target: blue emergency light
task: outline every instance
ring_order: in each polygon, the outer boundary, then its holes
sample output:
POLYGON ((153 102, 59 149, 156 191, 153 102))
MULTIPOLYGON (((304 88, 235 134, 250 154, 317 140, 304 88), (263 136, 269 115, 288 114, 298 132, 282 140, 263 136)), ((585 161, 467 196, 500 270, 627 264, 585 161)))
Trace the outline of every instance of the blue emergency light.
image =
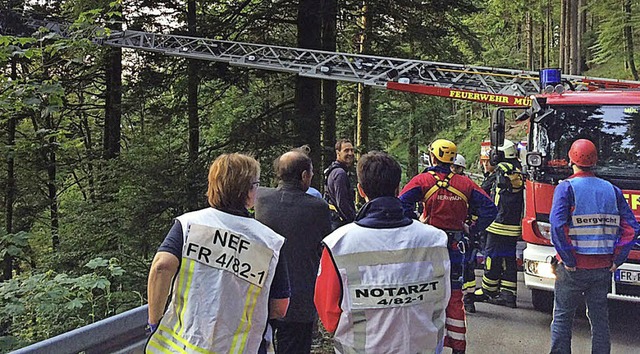
POLYGON ((561 83, 561 70, 556 68, 557 69, 543 69, 539 71, 540 79, 540 88, 544 90, 548 86, 554 87, 561 83))

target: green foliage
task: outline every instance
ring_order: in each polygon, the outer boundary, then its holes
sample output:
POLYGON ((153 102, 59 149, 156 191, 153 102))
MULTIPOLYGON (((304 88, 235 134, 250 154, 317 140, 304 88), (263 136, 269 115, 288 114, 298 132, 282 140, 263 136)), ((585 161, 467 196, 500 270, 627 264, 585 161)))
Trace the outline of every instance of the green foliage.
POLYGON ((464 22, 479 37, 482 48, 477 64, 508 68, 524 69, 526 60, 525 53, 522 49, 523 43, 523 25, 526 11, 535 11, 535 7, 530 6, 530 2, 522 0, 486 0, 478 2, 483 10, 467 17, 464 22))
POLYGON ((0 298, 4 299, 0 305, 0 322, 9 323, 13 339, 5 338, 1 341, 0 345, 23 345, 27 342, 39 341, 121 312, 133 305, 141 305, 141 299, 136 293, 115 288, 113 282, 124 274, 124 270, 119 266, 119 261, 114 258, 110 259, 94 258, 83 267, 90 272, 74 277, 67 274, 50 271, 19 276, 0 284, 0 298))
POLYGON ((624 12, 621 1, 617 0, 605 0, 603 1, 591 2, 590 8, 593 13, 601 16, 600 23, 596 31, 596 40, 590 49, 593 51, 592 63, 601 64, 607 62, 625 52, 623 31, 626 24, 631 20, 624 12))
POLYGON ((20 231, 16 233, 6 233, 5 228, 0 228, 0 259, 3 259, 7 256, 11 257, 14 261, 26 261, 30 259, 29 250, 29 242, 30 234, 24 231, 20 231))

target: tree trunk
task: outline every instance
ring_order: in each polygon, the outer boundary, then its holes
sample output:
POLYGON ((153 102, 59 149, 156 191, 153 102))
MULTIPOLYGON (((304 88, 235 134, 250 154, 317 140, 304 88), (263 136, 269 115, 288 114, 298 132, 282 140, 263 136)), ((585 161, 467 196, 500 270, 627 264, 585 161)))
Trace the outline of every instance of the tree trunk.
MULTIPOLYGON (((188 79, 188 94, 187 102, 189 139, 188 146, 188 159, 189 161, 187 169, 187 205, 190 210, 195 210, 199 204, 199 194, 197 188, 197 182, 198 171, 200 166, 197 162, 199 155, 199 128, 198 105, 198 87, 199 83, 198 72, 198 68, 199 62, 194 59, 188 59, 188 79)), ((187 6, 187 22, 189 35, 194 37, 197 35, 196 0, 189 0, 187 6)))
POLYGON ((117 157, 120 152, 121 128, 122 68, 122 48, 109 47, 108 52, 108 59, 106 62, 106 90, 105 113, 104 135, 103 142, 103 158, 110 159, 117 157))
MULTIPOLYGON (((311 152, 310 156, 314 166, 314 173, 319 176, 322 170, 321 163, 320 132, 321 124, 320 125, 321 80, 300 77, 296 77, 296 82, 295 105, 296 116, 294 120, 294 143, 298 145, 308 144, 311 148, 311 152)), ((297 25, 297 32, 298 47, 309 49, 321 49, 322 45, 321 41, 322 25, 321 18, 316 1, 312 0, 300 0, 298 8, 297 25)))
POLYGON ((577 26, 577 57, 577 74, 580 76, 585 69, 585 65, 586 61, 584 52, 587 50, 583 50, 582 44, 583 40, 583 36, 586 31, 586 0, 578 0, 577 11, 578 11, 577 26))
POLYGON ((370 88, 362 84, 358 84, 358 94, 357 117, 357 128, 356 135, 357 157, 367 152, 369 143, 368 140, 369 132, 370 110, 370 88))
POLYGON ((547 51, 546 66, 548 69, 551 65, 551 49, 554 45, 554 25, 552 15, 552 7, 551 0, 547 0, 546 24, 547 30, 547 51))
POLYGON ((565 9, 565 2, 568 0, 561 0, 560 5, 560 19, 559 34, 558 39, 559 37, 559 43, 558 45, 559 49, 558 66, 564 73, 564 47, 565 45, 564 40, 565 36, 564 32, 565 28, 565 16, 566 18, 565 9))
POLYGON ((532 17, 530 11, 527 11, 525 16, 526 36, 526 42, 527 70, 534 70, 534 45, 533 22, 532 17))
MULTIPOLYGON (((46 141, 46 143, 41 149, 41 155, 47 171, 47 179, 46 183, 47 189, 47 196, 50 212, 50 227, 52 247, 55 252, 59 251, 60 240, 59 235, 59 219, 58 210, 57 187, 57 158, 56 149, 58 145, 56 135, 52 134, 46 141)), ((59 128, 54 122, 54 118, 53 113, 47 113, 45 117, 44 126, 48 131, 55 131, 59 128)), ((33 118, 34 128, 38 131, 38 125, 33 118)))
MULTIPOLYGON (((57 169, 57 158, 55 148, 57 144, 55 137, 49 138, 50 150, 47 154, 48 158, 47 172, 48 178, 47 182, 48 196, 50 207, 50 215, 52 246, 54 251, 58 251, 60 243, 59 230, 58 199, 57 201, 57 185, 56 181, 57 169)), ((48 119, 52 119, 50 114, 48 119)))
MULTIPOLYGON (((370 112, 370 88, 362 84, 358 84, 357 111, 356 138, 357 156, 366 152, 368 148, 368 143, 370 112)), ((369 28, 369 18, 370 14, 368 10, 369 7, 366 0, 364 0, 362 7, 360 43, 359 44, 359 54, 368 54, 369 50, 368 36, 369 28)))
POLYGON ((578 65, 580 56, 578 43, 579 39, 578 32, 579 27, 578 26, 579 13, 578 8, 578 0, 570 0, 570 11, 569 16, 570 30, 570 54, 569 71, 571 75, 577 75, 579 70, 578 65))
POLYGON ((523 36, 522 22, 517 20, 515 25, 516 31, 516 43, 515 47, 517 52, 520 52, 522 49, 523 40, 522 36, 523 36))
MULTIPOLYGON (((335 157, 333 147, 336 141, 336 112, 337 90, 337 82, 332 80, 322 80, 322 99, 323 125, 322 144, 324 147, 322 150, 322 167, 328 166, 335 157)), ((337 48, 337 32, 336 28, 337 24, 337 0, 323 0, 322 45, 322 49, 326 51, 335 52, 337 48)), ((314 185, 325 185, 320 178, 316 178, 314 185)), ((318 175, 324 178, 324 174, 318 175)))
MULTIPOLYGON (((539 69, 542 69, 546 67, 545 61, 546 47, 545 36, 546 32, 545 21, 544 18, 539 24, 539 62, 538 60, 539 65, 539 69)), ((545 14, 544 0, 542 0, 540 6, 541 14, 545 14)))
MULTIPOLYGON (((15 164, 14 156, 15 146, 15 139, 17 122, 17 118, 15 115, 11 115, 8 120, 7 133, 7 146, 9 149, 7 156, 7 185, 5 191, 5 224, 6 232, 9 234, 13 233, 13 219, 14 205, 16 193, 15 164)), ((13 268, 13 258, 8 254, 6 254, 3 259, 2 269, 3 271, 2 280, 8 280, 12 278, 13 268)), ((11 78, 13 81, 17 80, 16 58, 12 58, 11 63, 11 78)))
MULTIPOLYGON (((92 134, 87 112, 83 111, 81 115, 82 119, 80 124, 82 128, 83 132, 83 140, 86 151, 87 166, 88 184, 88 200, 94 202, 96 197, 96 193, 94 173, 94 150, 93 143, 92 134)), ((79 95, 80 103, 84 105, 84 95, 79 95)))
POLYGON ((630 22, 632 14, 631 7, 631 0, 624 0, 625 23, 624 30, 624 34, 626 50, 626 57, 628 64, 633 76, 634 80, 638 80, 639 79, 637 70, 635 66, 634 55, 633 30, 630 22))
MULTIPOLYGON (((356 143, 356 158, 358 159, 362 154, 367 152, 369 143, 370 100, 370 88, 360 83, 356 86, 358 90, 357 101, 356 143)), ((368 54, 369 50, 369 38, 368 34, 370 25, 369 24, 370 18, 368 0, 363 0, 362 5, 361 28, 359 48, 359 54, 368 54)), ((362 203, 362 199, 358 192, 356 195, 356 204, 362 203)))
POLYGON ((571 53, 571 2, 573 0, 565 0, 565 17, 564 40, 565 45, 564 50, 564 61, 563 68, 564 66, 563 72, 568 74, 570 73, 571 53))

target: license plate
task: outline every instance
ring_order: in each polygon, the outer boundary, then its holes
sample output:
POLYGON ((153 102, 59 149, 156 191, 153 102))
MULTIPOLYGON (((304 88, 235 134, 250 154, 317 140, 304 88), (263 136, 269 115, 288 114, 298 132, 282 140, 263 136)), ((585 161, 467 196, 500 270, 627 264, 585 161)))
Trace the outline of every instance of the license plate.
POLYGON ((640 271, 622 270, 618 269, 620 270, 616 270, 615 275, 615 281, 619 282, 630 283, 635 283, 640 286, 640 271))

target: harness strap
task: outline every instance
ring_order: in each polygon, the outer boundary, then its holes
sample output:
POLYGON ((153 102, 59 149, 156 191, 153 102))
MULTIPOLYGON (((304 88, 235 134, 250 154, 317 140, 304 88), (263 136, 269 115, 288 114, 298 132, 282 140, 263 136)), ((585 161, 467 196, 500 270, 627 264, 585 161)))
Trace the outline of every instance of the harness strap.
POLYGON ((445 189, 453 193, 463 199, 468 206, 468 199, 466 195, 456 188, 450 185, 449 181, 453 177, 454 173, 452 172, 447 175, 445 179, 441 179, 434 171, 428 171, 436 180, 436 184, 427 191, 424 198, 425 201, 430 199, 432 195, 436 193, 440 189, 445 189))

